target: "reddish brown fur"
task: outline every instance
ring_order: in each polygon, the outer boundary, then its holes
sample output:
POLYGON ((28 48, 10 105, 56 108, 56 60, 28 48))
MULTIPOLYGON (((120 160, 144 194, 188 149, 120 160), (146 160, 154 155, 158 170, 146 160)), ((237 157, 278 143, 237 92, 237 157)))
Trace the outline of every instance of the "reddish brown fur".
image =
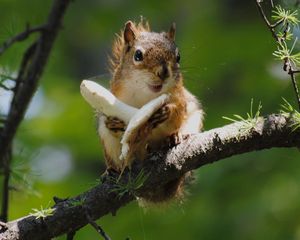
MULTIPOLYGON (((172 135, 177 134, 185 123, 193 113, 200 110, 197 101, 183 86, 183 80, 179 69, 179 65, 176 61, 176 53, 177 49, 174 42, 175 34, 175 26, 173 25, 168 33, 150 33, 150 28, 148 22, 143 21, 133 25, 129 22, 134 32, 130 32, 130 40, 132 36, 136 37, 137 46, 131 43, 127 44, 130 41, 125 36, 127 43, 125 43, 124 36, 124 31, 117 35, 112 47, 112 56, 110 60, 111 71, 113 75, 111 83, 111 92, 121 100, 126 103, 135 107, 139 108, 153 99, 164 93, 168 93, 170 98, 167 104, 169 110, 169 114, 167 119, 156 127, 152 129, 146 124, 132 141, 131 149, 135 158, 141 160, 145 159, 146 153, 146 145, 148 144, 151 150, 158 148, 172 135), (143 60, 140 64, 133 63, 133 57, 137 47, 142 47, 145 51, 143 60), (160 79, 157 74, 163 62, 167 63, 170 76, 165 79, 160 79), (151 92, 147 84, 161 84, 165 87, 159 92, 151 92), (187 112, 187 105, 191 103, 195 105, 194 110, 187 112)), ((162 188, 150 193, 145 198, 152 202, 159 202, 164 201, 173 197, 182 195, 182 187, 184 180, 184 176, 169 183, 162 188)), ((116 140, 118 137, 106 134, 102 139, 105 150, 105 155, 107 166, 121 172, 123 167, 130 166, 131 160, 122 165, 116 157, 115 151, 121 151, 117 147, 111 146, 111 143, 117 144, 116 140), (110 141, 110 137, 114 137, 114 139, 110 141)), ((126 24, 126 31, 128 31, 128 25, 126 24)), ((202 122, 202 115, 200 120, 202 122)))
MULTIPOLYGON (((123 28, 118 35, 117 33, 114 41, 112 45, 112 55, 110 58, 109 56, 110 72, 113 74, 118 66, 119 66, 123 53, 125 45, 125 42, 123 36, 124 32, 123 28)), ((138 24, 135 24, 136 28, 137 31, 140 32, 145 31, 150 32, 151 30, 148 21, 145 21, 142 17, 141 20, 138 24)))

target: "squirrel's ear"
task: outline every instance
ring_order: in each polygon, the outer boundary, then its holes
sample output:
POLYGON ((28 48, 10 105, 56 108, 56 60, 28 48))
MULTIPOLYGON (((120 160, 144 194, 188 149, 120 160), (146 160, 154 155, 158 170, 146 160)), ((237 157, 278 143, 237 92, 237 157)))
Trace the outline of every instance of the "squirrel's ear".
POLYGON ((176 24, 173 22, 170 28, 168 33, 167 34, 167 35, 169 39, 174 41, 175 39, 176 28, 176 24))
POLYGON ((132 44, 136 37, 135 31, 135 27, 133 23, 130 21, 129 21, 125 23, 124 36, 125 43, 130 44, 132 44))

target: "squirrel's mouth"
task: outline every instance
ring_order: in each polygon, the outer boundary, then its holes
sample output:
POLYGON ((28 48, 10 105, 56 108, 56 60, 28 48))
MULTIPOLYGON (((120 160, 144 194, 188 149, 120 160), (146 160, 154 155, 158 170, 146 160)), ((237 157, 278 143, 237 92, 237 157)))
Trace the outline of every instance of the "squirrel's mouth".
POLYGON ((148 84, 148 86, 150 89, 151 90, 154 92, 156 92, 156 93, 161 91, 161 90, 163 86, 162 84, 148 84))

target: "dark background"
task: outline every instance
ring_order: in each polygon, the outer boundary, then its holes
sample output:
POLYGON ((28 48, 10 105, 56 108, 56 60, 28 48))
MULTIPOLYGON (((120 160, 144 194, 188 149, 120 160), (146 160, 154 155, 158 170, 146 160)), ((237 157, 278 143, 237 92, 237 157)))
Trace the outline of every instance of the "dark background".
MULTIPOLYGON (((138 21, 141 15, 148 19, 154 31, 168 30, 173 20, 177 25, 176 39, 181 55, 181 64, 187 88, 200 99, 206 111, 205 130, 228 124, 221 116, 244 115, 250 110, 250 102, 253 97, 256 107, 261 100, 263 106, 262 113, 266 114, 279 111, 283 96, 296 106, 290 80, 282 71, 282 63, 273 59, 272 53, 276 48, 275 43, 260 17, 253 0, 243 1, 237 0, 201 1, 197 0, 173 1, 153 1, 90 0, 84 1, 76 0, 71 5, 65 17, 64 26, 56 43, 36 94, 15 141, 15 154, 13 162, 13 177, 11 183, 15 190, 11 193, 10 220, 29 214, 35 208, 51 206, 53 196, 63 197, 73 196, 93 186, 104 168, 102 149, 97 136, 93 111, 84 101, 79 92, 80 81, 86 77, 107 74, 107 58, 115 33, 119 31, 127 20, 138 21)), ((197 181, 189 190, 190 194, 184 204, 158 208, 145 211, 134 202, 119 210, 116 217, 107 216, 97 221, 113 239, 194 239, 300 239, 300 172, 299 151, 295 149, 272 149, 233 157, 228 160, 205 166, 196 171, 197 181)), ((26 21, 34 26, 43 23, 48 14, 52 1, 26 0, 0 0, 0 42, 15 34, 24 30, 26 21)), ((16 44, 0 57, 0 71, 16 74, 24 51, 34 37, 32 35, 29 40, 16 44)), ((75 239, 100 239, 95 230, 88 226, 78 232, 75 239)), ((0 89, 0 112, 5 114, 10 95, 0 89)), ((107 78, 101 77, 102 84, 107 83, 107 78)), ((299 33, 299 29, 295 29, 295 34, 299 33)))

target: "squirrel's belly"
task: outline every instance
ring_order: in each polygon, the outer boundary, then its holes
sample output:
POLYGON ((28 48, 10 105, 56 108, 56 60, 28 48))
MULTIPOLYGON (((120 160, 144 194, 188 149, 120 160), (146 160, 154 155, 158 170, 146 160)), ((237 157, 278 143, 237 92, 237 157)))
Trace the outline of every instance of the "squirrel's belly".
POLYGON ((129 84, 123 84, 125 85, 121 87, 122 91, 120 90, 116 91, 112 91, 115 96, 120 100, 125 103, 129 105, 137 108, 141 108, 143 106, 147 103, 161 95, 164 92, 159 93, 155 93, 151 92, 144 87, 142 88, 129 84))

